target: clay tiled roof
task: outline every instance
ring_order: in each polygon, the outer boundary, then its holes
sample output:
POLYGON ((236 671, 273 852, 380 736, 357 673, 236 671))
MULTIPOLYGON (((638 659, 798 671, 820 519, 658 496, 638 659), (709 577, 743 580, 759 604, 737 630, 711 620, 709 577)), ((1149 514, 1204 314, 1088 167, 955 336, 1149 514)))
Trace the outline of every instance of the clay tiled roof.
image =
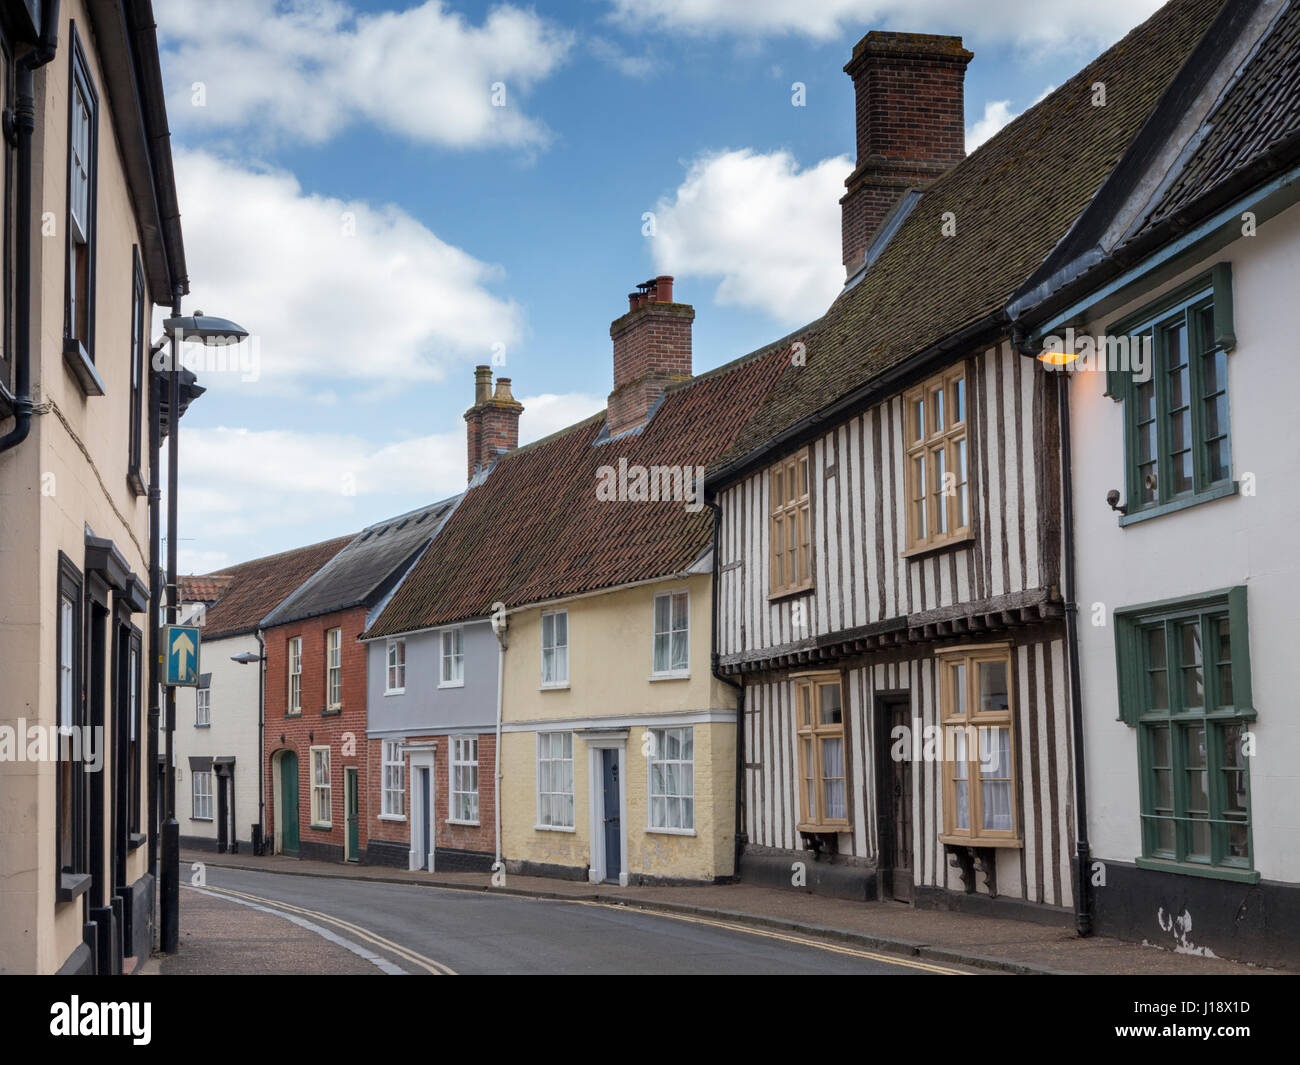
POLYGON ((554 435, 501 457, 484 482, 468 489, 454 513, 366 634, 373 638, 487 615, 496 600, 515 606, 685 571, 711 544, 711 512, 706 508, 691 513, 683 500, 654 502, 600 500, 597 496, 598 470, 606 465, 707 467, 721 454, 791 360, 784 346, 776 345, 671 389, 643 431, 597 445, 606 419, 603 412, 554 435))
POLYGON ((863 277, 840 295, 825 315, 805 330, 807 365, 783 376, 758 414, 745 426, 725 459, 730 464, 759 451, 777 435, 930 348, 1000 314, 1008 299, 1064 236, 1125 152, 1221 6, 1222 0, 1174 0, 932 184, 863 277), (1105 84, 1105 106, 1093 106, 1093 84, 1105 84), (942 221, 950 211, 957 234, 943 236, 942 221))
POLYGON ((254 630, 265 615, 352 541, 352 535, 230 566, 219 573, 203 576, 181 577, 183 600, 213 602, 204 594, 219 589, 219 594, 206 613, 203 639, 210 640, 254 630))
POLYGON ((213 603, 221 596, 231 583, 233 576, 214 574, 201 576, 181 576, 180 585, 182 601, 189 603, 213 603))
POLYGON ((1271 149, 1300 132, 1300 4, 1292 3, 1279 15, 1273 26, 1209 115, 1202 129, 1204 137, 1143 226, 1146 230, 1189 205, 1258 160, 1271 149))

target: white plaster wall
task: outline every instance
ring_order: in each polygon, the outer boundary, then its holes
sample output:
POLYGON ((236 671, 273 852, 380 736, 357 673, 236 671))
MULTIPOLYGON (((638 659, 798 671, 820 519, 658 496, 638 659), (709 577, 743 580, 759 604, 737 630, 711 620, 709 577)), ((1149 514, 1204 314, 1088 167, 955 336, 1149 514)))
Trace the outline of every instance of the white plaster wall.
MULTIPOLYGON (((257 654, 260 648, 256 637, 250 634, 201 643, 200 671, 212 674, 210 685, 210 727, 200 728, 195 726, 196 688, 178 688, 174 744, 177 770, 176 812, 182 836, 217 839, 217 822, 192 819, 192 784, 188 762, 191 756, 223 757, 234 756, 235 824, 236 839, 242 842, 250 841, 251 825, 259 820, 258 787, 261 774, 258 726, 258 695, 260 671, 256 662, 245 665, 231 660, 232 656, 247 653, 257 654)), ((216 817, 215 777, 213 811, 216 817)))
POLYGON ((1253 474, 1256 494, 1232 496, 1122 528, 1104 501, 1108 489, 1124 490, 1122 405, 1103 395, 1105 374, 1078 374, 1071 381, 1081 654, 1091 841, 1095 856, 1128 862, 1141 853, 1136 731, 1119 721, 1113 617, 1116 608, 1246 584, 1248 602, 1251 674, 1257 712, 1257 752, 1250 766, 1254 863, 1264 879, 1300 882, 1300 729, 1296 724, 1297 634, 1300 630, 1300 493, 1300 436, 1295 423, 1300 390, 1300 345, 1296 331, 1297 280, 1300 276, 1300 204, 1260 226, 1256 237, 1242 238, 1129 305, 1091 324, 1095 331, 1224 260, 1232 262, 1237 347, 1228 359, 1232 475, 1240 481, 1253 474), (1093 603, 1105 603, 1106 627, 1091 625, 1093 603))

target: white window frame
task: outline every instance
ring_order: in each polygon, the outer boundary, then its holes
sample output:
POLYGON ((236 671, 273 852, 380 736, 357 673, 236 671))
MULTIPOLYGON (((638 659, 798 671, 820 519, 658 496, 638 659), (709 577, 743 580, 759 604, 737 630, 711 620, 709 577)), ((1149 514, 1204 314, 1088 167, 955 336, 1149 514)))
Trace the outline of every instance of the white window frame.
POLYGON ((300 715, 302 710, 301 691, 302 659, 302 636, 295 636, 288 640, 288 697, 287 714, 292 715, 300 715))
POLYGON ((569 652, 571 641, 571 634, 567 609, 543 611, 540 621, 541 656, 540 661, 541 689, 563 689, 570 687, 570 661, 569 652), (559 617, 564 616, 565 642, 561 644, 554 641, 554 621, 551 622, 552 644, 547 646, 547 620, 559 617), (551 680, 546 680, 546 667, 548 650, 553 656, 553 676, 551 680))
POLYGON ((406 653, 406 642, 404 638, 388 639, 386 646, 385 695, 405 694, 406 665, 405 661, 406 653))
POLYGON ((462 625, 441 630, 439 634, 439 688, 464 687, 464 629, 462 625))
POLYGON ((210 688, 196 688, 196 704, 195 727, 199 728, 210 727, 211 723, 210 710, 210 688))
POLYGON ((326 649, 326 709, 332 711, 342 709, 342 665, 341 661, 342 633, 341 627, 334 627, 325 632, 326 649))
POLYGON ((332 828, 332 786, 330 749, 328 745, 310 747, 309 756, 311 798, 310 807, 310 827, 325 829, 332 828), (317 764, 318 755, 323 755, 325 784, 318 783, 317 764), (322 811, 322 804, 325 820, 317 818, 322 811))
POLYGON ((690 674, 690 600, 689 591, 658 592, 654 597, 652 620, 652 667, 650 676, 651 680, 688 678, 690 674), (678 637, 685 645, 686 663, 683 668, 672 668, 674 641, 678 637), (685 601, 685 628, 674 628, 673 604, 679 597, 685 601), (661 637, 667 640, 667 650, 668 669, 657 669, 657 653, 661 637), (659 600, 668 600, 668 628, 664 630, 659 629, 659 600))
POLYGON ((401 740, 383 740, 381 746, 381 820, 405 821, 405 758, 403 753, 401 740))
POLYGON ((573 733, 569 731, 537 732, 536 760, 537 772, 537 816, 535 828, 540 831, 576 832, 576 806, 573 770, 573 733), (554 784, 554 766, 568 766, 567 776, 568 790, 557 790, 543 791, 544 776, 544 763, 552 767, 550 782, 554 784), (569 820, 567 824, 551 819, 553 823, 543 823, 543 805, 554 811, 554 799, 568 797, 569 820), (560 740, 560 757, 554 755, 555 740, 560 740), (545 798, 551 799, 551 803, 544 803, 545 798))
POLYGON ((695 836, 694 756, 694 739, 692 726, 654 728, 647 730, 652 736, 652 742, 647 759, 647 832, 695 836), (690 801, 690 823, 677 826, 666 824, 656 824, 656 800, 661 798, 667 800, 690 801), (655 767, 677 765, 679 782, 684 778, 682 768, 689 766, 690 786, 671 794, 666 791, 656 794, 655 787, 655 767), (691 757, 670 759, 663 757, 667 747, 667 733, 680 733, 679 744, 689 736, 691 745, 691 757))
POLYGON ((204 821, 213 821, 213 774, 211 770, 204 771, 192 771, 191 776, 192 812, 191 820, 204 821))
POLYGON ((59 669, 60 677, 59 724, 61 730, 71 728, 73 724, 74 672, 74 627, 76 623, 76 606, 74 600, 66 595, 61 595, 60 601, 61 619, 61 640, 59 669))
POLYGON ((466 825, 479 825, 479 780, 478 739, 476 735, 452 737, 449 751, 450 769, 448 774, 449 802, 447 823, 466 825), (467 796, 472 804, 472 817, 456 817, 460 807, 458 799, 467 796), (458 787, 460 774, 469 775, 472 770, 473 788, 458 787))

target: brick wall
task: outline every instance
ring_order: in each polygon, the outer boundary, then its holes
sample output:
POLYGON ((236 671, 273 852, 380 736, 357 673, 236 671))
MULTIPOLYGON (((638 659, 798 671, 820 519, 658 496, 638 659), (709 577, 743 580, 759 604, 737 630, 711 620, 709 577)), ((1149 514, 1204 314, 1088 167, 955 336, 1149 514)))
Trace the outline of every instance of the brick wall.
POLYGON ((365 627, 365 609, 357 608, 266 630, 265 754, 263 758, 268 832, 273 833, 279 814, 275 807, 274 774, 279 770, 272 760, 277 751, 294 750, 298 758, 298 817, 302 856, 343 858, 345 840, 344 795, 344 767, 355 766, 358 771, 358 846, 363 854, 372 823, 371 795, 377 812, 380 795, 368 786, 366 725, 366 648, 356 640, 365 627), (328 829, 311 828, 311 746, 330 746, 330 761, 332 826, 328 829), (325 631, 341 627, 342 706, 339 712, 326 712, 325 631), (288 640, 298 635, 302 638, 301 714, 288 716, 288 640))
POLYGON ((964 71, 973 54, 963 48, 960 37, 872 31, 859 42, 845 68, 855 86, 857 167, 846 181, 846 194, 842 199, 843 262, 850 272, 858 265, 878 229, 908 187, 922 187, 965 157, 964 103, 964 71))
POLYGON ((665 389, 672 383, 687 379, 692 375, 692 325, 695 313, 690 305, 649 299, 642 302, 612 324, 614 390, 610 395, 607 415, 611 434, 616 434, 642 423, 665 389))

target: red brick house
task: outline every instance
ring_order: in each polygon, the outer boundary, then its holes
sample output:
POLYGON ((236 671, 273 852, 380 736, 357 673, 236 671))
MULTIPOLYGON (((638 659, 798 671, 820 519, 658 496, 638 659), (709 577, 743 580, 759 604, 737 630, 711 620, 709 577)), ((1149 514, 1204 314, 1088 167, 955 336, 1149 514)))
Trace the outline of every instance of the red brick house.
POLYGON ((429 542, 455 501, 449 499, 370 526, 261 621, 266 650, 265 732, 263 750, 268 837, 277 853, 321 860, 362 861, 367 843, 370 800, 366 764, 366 649, 356 639, 365 630, 369 613, 379 607, 429 542))

